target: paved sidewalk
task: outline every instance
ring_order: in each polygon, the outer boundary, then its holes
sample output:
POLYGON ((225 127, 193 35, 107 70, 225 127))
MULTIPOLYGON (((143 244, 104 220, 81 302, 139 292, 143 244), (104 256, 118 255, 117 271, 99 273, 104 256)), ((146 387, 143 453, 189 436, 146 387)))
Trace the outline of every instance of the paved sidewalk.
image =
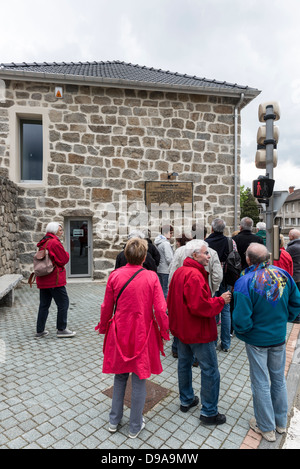
MULTIPOLYGON (((179 409, 177 378, 177 360, 171 356, 171 341, 166 348, 166 356, 162 360, 164 371, 160 376, 152 375, 151 381, 167 389, 170 393, 145 414, 146 426, 137 439, 128 439, 129 410, 126 406, 120 430, 112 435, 107 429, 111 399, 104 392, 113 385, 113 376, 101 374, 101 363, 103 336, 99 336, 93 329, 99 320, 99 313, 105 287, 98 283, 70 283, 67 287, 70 299, 68 327, 78 332, 74 338, 58 339, 56 335, 56 308, 52 306, 47 323, 48 337, 35 339, 35 327, 38 302, 38 290, 24 284, 15 291, 15 302, 13 307, 0 307, 0 449, 41 448, 72 449, 172 449, 230 449, 266 447, 263 442, 249 431, 249 419, 253 416, 252 397, 249 378, 249 367, 243 343, 234 337, 230 353, 218 352, 218 357, 221 380, 219 411, 226 414, 227 420, 225 425, 209 427, 200 424, 199 417, 200 407, 194 408, 184 415, 179 409)), ((288 325, 288 334, 292 333, 290 342, 291 346, 292 379, 288 380, 290 405, 299 382, 299 360, 293 361, 293 349, 296 345, 300 327, 288 325)), ((200 385, 200 368, 193 368, 194 391, 199 395, 200 385)), ((278 434, 278 441, 268 447, 278 447, 283 439, 278 434)))

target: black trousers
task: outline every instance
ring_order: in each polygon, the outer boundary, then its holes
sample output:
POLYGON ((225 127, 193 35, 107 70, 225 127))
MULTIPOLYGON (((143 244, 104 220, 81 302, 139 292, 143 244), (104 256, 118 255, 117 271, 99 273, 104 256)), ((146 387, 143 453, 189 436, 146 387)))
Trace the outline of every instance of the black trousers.
POLYGON ((44 331, 52 300, 53 298, 57 306, 57 329, 62 330, 66 329, 67 325, 67 316, 69 304, 69 298, 65 286, 60 287, 50 288, 44 289, 40 289, 40 302, 37 321, 37 333, 40 333, 44 331))

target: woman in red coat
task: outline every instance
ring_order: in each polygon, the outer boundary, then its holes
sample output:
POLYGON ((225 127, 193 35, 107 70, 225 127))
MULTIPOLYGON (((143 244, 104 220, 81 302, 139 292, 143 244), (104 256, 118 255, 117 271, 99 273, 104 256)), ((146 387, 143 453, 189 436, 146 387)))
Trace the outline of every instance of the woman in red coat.
POLYGON ((47 242, 47 248, 50 257, 55 267, 51 273, 42 277, 36 277, 36 282, 40 292, 40 302, 37 321, 37 330, 36 337, 39 338, 48 335, 48 331, 44 330, 49 312, 49 309, 53 298, 57 306, 57 337, 73 337, 76 333, 67 329, 67 316, 69 304, 69 298, 65 287, 66 283, 66 273, 65 266, 69 260, 69 255, 65 250, 60 240, 63 234, 63 228, 58 222, 50 222, 46 228, 46 234, 37 245, 40 250, 44 248, 47 242))
POLYGON ((115 432, 123 414, 123 404, 125 391, 129 373, 132 373, 132 387, 129 437, 135 438, 145 425, 142 416, 146 395, 146 380, 152 374, 159 374, 163 371, 160 359, 160 351, 164 356, 163 347, 163 340, 169 340, 169 324, 166 312, 166 303, 157 273, 141 268, 147 253, 147 243, 144 239, 134 238, 126 244, 125 253, 128 264, 112 272, 109 277, 101 310, 100 322, 96 328, 101 333, 105 334, 103 349, 104 354, 103 367, 103 373, 115 373, 112 406, 109 418, 109 431, 115 432), (135 273, 136 275, 126 287, 117 301, 118 294, 126 283, 135 273), (117 307, 114 313, 116 301, 117 307))
POLYGON ((273 265, 277 266, 288 272, 292 277, 293 275, 293 261, 291 255, 285 250, 284 245, 284 239, 283 235, 280 235, 280 255, 279 260, 275 260, 273 261, 273 265))

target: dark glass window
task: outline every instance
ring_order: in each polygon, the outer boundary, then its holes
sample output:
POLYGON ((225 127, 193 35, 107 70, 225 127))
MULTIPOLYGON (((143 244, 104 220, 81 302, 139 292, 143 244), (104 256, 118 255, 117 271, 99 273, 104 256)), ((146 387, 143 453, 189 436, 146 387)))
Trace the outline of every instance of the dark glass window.
POLYGON ((25 181, 29 180, 34 181, 41 181, 43 177, 43 142, 42 121, 34 120, 26 120, 22 119, 20 122, 20 138, 21 160, 21 180, 25 181))

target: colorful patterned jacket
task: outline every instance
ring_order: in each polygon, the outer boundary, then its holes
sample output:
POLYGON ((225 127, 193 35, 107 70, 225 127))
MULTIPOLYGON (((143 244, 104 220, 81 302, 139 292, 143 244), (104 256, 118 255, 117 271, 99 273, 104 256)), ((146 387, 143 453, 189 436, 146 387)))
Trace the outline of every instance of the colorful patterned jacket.
POLYGON ((286 325, 288 321, 292 321, 298 316, 300 309, 300 293, 292 277, 285 271, 266 262, 258 265, 253 265, 244 270, 235 285, 234 294, 233 326, 237 337, 247 343, 255 346, 264 347, 279 345, 285 343, 286 333, 286 325))

